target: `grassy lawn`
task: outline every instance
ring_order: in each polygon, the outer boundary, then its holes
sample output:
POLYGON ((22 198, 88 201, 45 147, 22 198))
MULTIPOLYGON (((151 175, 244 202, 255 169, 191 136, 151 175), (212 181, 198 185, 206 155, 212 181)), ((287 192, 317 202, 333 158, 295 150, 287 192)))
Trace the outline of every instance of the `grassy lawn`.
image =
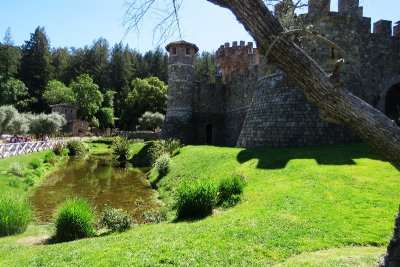
MULTIPOLYGON (((389 164, 380 160, 378 156, 363 144, 336 147, 289 149, 245 149, 202 146, 189 146, 182 148, 180 154, 172 158, 171 172, 158 182, 159 191, 167 205, 172 205, 177 184, 186 180, 210 178, 216 181, 235 172, 244 175, 247 181, 242 202, 229 210, 215 210, 213 215, 202 220, 187 222, 174 222, 136 227, 124 233, 52 245, 30 246, 20 241, 27 238, 51 234, 51 226, 30 226, 24 235, 0 238, 0 266, 159 266, 163 265, 196 266, 375 266, 391 236, 396 212, 400 203, 400 173, 389 164)), ((150 173, 150 180, 157 179, 156 174, 150 173)), ((136 150, 143 146, 136 145, 136 150)))
MULTIPOLYGON (((14 162, 18 162, 22 163, 24 167, 28 168, 30 162, 34 160, 38 160, 43 161, 45 154, 49 151, 40 151, 42 152, 37 152, 24 155, 20 155, 18 156, 0 159, 0 195, 7 194, 5 193, 27 194, 27 192, 22 184, 23 178, 16 178, 12 176, 9 172, 11 166, 14 162), (9 186, 9 183, 14 179, 21 179, 21 185, 17 188, 9 186)), ((45 168, 45 175, 51 168, 45 168)), ((32 190, 27 190, 30 191, 32 190)))

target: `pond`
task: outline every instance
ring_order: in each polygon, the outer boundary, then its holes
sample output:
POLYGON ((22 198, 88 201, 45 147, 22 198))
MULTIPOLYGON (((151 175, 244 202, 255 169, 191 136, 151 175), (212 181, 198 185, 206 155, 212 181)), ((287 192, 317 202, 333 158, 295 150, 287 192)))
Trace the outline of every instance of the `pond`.
POLYGON ((159 208, 162 205, 157 201, 155 192, 148 184, 146 180, 146 173, 147 169, 126 169, 118 168, 115 162, 110 159, 91 157, 86 160, 81 160, 70 158, 66 164, 60 167, 60 169, 49 176, 36 191, 31 201, 36 217, 39 222, 49 222, 53 220, 53 215, 58 205, 68 198, 77 196, 87 199, 95 208, 97 212, 101 212, 107 205, 126 210, 134 214, 135 219, 140 219, 141 214, 145 211, 159 208))

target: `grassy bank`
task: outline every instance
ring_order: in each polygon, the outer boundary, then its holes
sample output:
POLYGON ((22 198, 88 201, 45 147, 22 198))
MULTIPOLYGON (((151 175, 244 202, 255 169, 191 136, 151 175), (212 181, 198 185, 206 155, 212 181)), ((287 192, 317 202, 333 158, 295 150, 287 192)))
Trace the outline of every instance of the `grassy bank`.
MULTIPOLYGON (((0 266, 11 266, 158 266, 163 265, 198 266, 266 266, 270 265, 289 266, 375 266, 392 233, 394 217, 400 203, 400 175, 391 165, 380 160, 378 156, 365 146, 358 144, 338 147, 291 149, 244 149, 201 146, 188 146, 181 149, 181 153, 172 158, 171 172, 158 182, 159 191, 167 204, 171 205, 178 184, 188 179, 201 179, 210 178, 216 181, 233 173, 244 175, 247 181, 242 202, 229 210, 215 210, 213 215, 202 220, 190 222, 175 222, 136 227, 124 233, 53 245, 29 246, 20 241, 33 236, 47 234, 49 230, 32 226, 24 235, 0 238, 0 266)), ((156 173, 152 173, 150 179, 157 179, 156 173)))

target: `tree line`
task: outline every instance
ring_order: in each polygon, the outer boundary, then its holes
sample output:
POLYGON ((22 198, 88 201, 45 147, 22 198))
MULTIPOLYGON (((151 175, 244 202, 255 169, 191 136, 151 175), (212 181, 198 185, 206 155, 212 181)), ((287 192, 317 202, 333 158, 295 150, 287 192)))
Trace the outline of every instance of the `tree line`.
MULTIPOLYGON (((112 126, 115 117, 120 118, 118 126, 125 129, 133 129, 139 118, 145 111, 165 113, 168 75, 168 55, 160 48, 147 52, 143 55, 137 51, 120 42, 111 47, 108 41, 102 37, 93 41, 92 45, 81 48, 69 47, 51 48, 44 27, 37 27, 28 40, 21 46, 16 46, 12 40, 10 27, 6 32, 3 40, 0 44, 0 105, 13 105, 18 111, 38 113, 50 111, 50 105, 64 102, 77 106, 80 117, 91 122, 93 126, 112 126), (85 92, 90 92, 90 96, 85 97, 85 92)), ((196 80, 200 82, 213 82, 215 75, 215 57, 213 53, 203 52, 196 63, 196 80)))

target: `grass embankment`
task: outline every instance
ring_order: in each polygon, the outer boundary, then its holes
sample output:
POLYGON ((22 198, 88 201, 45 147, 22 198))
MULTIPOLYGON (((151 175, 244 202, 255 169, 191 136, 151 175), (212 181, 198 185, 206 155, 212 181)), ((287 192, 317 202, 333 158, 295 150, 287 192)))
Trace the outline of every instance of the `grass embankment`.
MULTIPOLYGON (((171 172, 157 183, 160 192, 167 204, 171 204, 178 184, 187 179, 199 179, 210 178, 216 181, 235 172, 246 176, 247 181, 242 202, 230 209, 214 211, 213 215, 202 220, 190 222, 176 222, 138 227, 123 233, 59 244, 28 247, 16 242, 23 237, 38 234, 38 229, 32 228, 22 236, 0 238, 0 265, 9 266, 129 266, 183 265, 188 266, 266 266, 270 265, 291 266, 375 266, 391 236, 396 211, 400 202, 400 174, 389 164, 382 161, 370 150, 363 145, 324 148, 282 149, 252 149, 222 148, 203 146, 189 146, 181 149, 181 153, 172 158, 171 172)), ((153 181, 156 177, 153 172, 150 177, 153 181)))

